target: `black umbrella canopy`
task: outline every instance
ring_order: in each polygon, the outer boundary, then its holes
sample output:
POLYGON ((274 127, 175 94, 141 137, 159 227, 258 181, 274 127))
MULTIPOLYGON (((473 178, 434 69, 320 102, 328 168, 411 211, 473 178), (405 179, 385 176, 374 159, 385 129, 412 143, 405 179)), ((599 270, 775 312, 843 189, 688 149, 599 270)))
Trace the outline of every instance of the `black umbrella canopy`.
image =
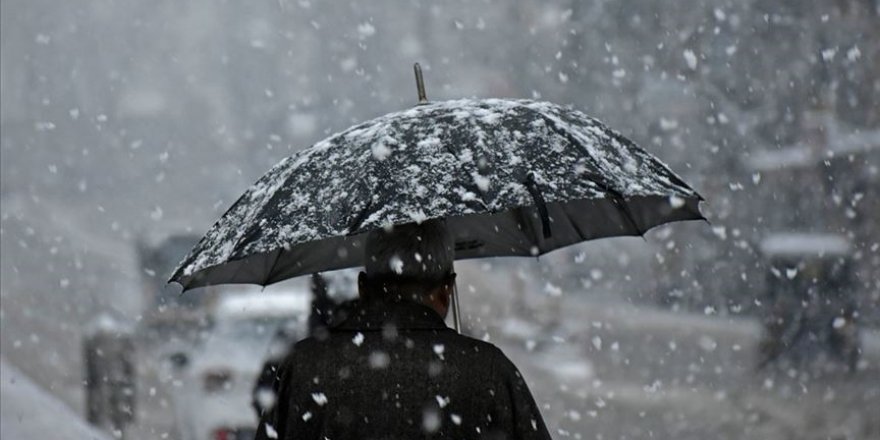
POLYGON ((170 281, 182 284, 185 289, 224 283, 249 283, 266 285, 300 275, 363 265, 362 244, 366 233, 377 228, 444 217, 456 240, 456 259, 498 256, 535 256, 582 241, 611 236, 640 235, 652 227, 672 221, 703 219, 698 207, 702 198, 658 159, 597 120, 578 111, 545 102, 497 99, 467 99, 423 104, 351 127, 283 160, 261 178, 214 225, 178 267, 170 281))

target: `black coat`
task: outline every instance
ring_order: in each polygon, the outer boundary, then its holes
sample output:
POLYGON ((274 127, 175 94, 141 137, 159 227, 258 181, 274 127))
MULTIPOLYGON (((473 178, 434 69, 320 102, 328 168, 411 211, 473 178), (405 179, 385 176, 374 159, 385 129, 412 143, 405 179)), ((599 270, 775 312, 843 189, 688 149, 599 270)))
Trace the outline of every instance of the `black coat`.
POLYGON ((494 345, 458 334, 447 327, 441 317, 429 307, 410 301, 356 303, 349 310, 348 318, 331 328, 325 337, 311 337, 297 343, 281 366, 276 384, 276 406, 262 419, 256 439, 437 439, 454 438, 545 439, 550 438, 540 413, 521 375, 505 355, 494 345))

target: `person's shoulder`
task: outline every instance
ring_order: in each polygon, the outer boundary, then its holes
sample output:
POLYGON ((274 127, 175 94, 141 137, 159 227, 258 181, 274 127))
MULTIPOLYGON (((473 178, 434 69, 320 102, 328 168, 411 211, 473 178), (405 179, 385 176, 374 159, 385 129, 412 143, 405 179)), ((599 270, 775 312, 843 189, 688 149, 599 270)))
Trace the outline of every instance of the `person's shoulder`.
POLYGON ((492 370, 496 375, 507 376, 515 376, 519 377, 519 370, 509 357, 497 346, 490 342, 462 335, 457 335, 472 346, 475 352, 481 353, 484 362, 489 362, 492 366, 492 370))
POLYGON ((340 346, 351 339, 350 335, 354 335, 354 332, 324 331, 314 335, 310 336, 300 340, 291 345, 287 357, 312 357, 321 354, 331 354, 336 352, 340 346))
POLYGON ((452 330, 447 337, 453 344, 470 351, 481 357, 491 360, 505 361, 507 358, 499 347, 488 341, 456 333, 452 330))
POLYGON ((320 351, 320 341, 315 336, 310 336, 296 342, 290 346, 286 355, 285 356, 285 363, 288 363, 297 359, 307 358, 314 355, 315 353, 320 351))

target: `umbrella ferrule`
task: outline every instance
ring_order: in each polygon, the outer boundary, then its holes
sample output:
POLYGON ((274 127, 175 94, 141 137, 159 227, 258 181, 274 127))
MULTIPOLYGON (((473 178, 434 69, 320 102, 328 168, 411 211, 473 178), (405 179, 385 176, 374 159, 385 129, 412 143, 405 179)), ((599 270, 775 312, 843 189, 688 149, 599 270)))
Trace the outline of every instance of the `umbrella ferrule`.
POLYGON ((428 100, 426 94, 422 71, 419 63, 414 63, 414 71, 416 82, 418 97, 418 102, 421 106, 421 104, 427 104, 428 100))

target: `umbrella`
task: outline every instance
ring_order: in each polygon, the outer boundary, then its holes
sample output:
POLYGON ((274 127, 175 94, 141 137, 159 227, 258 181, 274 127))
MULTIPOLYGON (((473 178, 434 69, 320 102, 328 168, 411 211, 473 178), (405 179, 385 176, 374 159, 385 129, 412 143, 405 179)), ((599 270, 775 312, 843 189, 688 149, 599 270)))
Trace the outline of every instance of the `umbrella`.
POLYGON ((420 69, 415 65, 421 103, 415 107, 355 125, 281 161, 249 188, 206 234, 181 263, 169 281, 181 283, 185 289, 224 283, 249 283, 266 285, 301 275, 362 265, 362 245, 368 231, 397 224, 444 218, 455 239, 457 259, 503 256, 537 256, 577 242, 611 236, 641 235, 650 228, 672 221, 703 219, 698 207, 702 198, 662 162, 619 133, 575 109, 533 100, 475 99, 429 102, 425 98, 420 69))

